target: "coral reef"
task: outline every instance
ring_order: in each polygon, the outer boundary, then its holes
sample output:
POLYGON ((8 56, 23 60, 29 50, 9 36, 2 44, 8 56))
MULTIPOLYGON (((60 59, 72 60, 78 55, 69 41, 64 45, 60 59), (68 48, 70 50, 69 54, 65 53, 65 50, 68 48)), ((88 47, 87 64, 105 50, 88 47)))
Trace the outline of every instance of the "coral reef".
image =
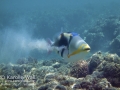
POLYGON ((103 58, 100 51, 94 54, 93 55, 90 59, 89 57, 89 62, 90 60, 89 65, 89 73, 92 73, 96 68, 103 60, 103 58))
POLYGON ((73 86, 73 90, 79 89, 83 89, 87 90, 91 89, 92 90, 104 90, 112 87, 111 84, 107 81, 108 80, 104 78, 102 79, 97 78, 90 76, 92 75, 88 75, 87 77, 80 82, 79 83, 75 83, 73 86))
POLYGON ((11 90, 15 89, 14 90, 20 89, 18 90, 120 90, 120 58, 117 54, 103 53, 99 51, 95 53, 87 60, 81 60, 75 63, 71 63, 65 62, 61 60, 54 60, 56 59, 50 60, 43 60, 35 62, 34 59, 30 60, 31 61, 26 63, 20 64, 7 64, 9 65, 1 64, 0 67, 0 90, 7 90, 7 89, 11 90), (16 74, 16 78, 14 77, 10 77, 11 76, 15 76, 16 74), (2 77, 5 75, 7 77, 2 77), (20 82, 19 80, 24 80, 20 82), (8 76, 9 74, 9 78, 7 78, 8 76), (34 62, 34 63, 32 63, 30 62, 34 62), (15 81, 18 80, 18 82, 15 81))
POLYGON ((97 20, 93 27, 91 26, 92 27, 87 30, 85 30, 83 34, 86 37, 84 37, 86 41, 90 44, 91 48, 93 48, 93 52, 95 50, 99 50, 110 51, 112 53, 116 53, 120 56, 120 34, 119 36, 120 32, 120 17, 118 16, 110 16, 106 18, 101 18, 97 20))
MULTIPOLYGON (((120 35, 117 36, 117 37, 113 39, 110 43, 110 49, 111 47, 110 52, 117 53, 119 54, 120 52, 120 35)), ((116 33, 118 33, 117 31, 116 33)), ((120 31, 119 32, 120 34, 120 31)))
MULTIPOLYGON (((107 79, 111 84, 111 85, 116 87, 120 87, 120 76, 119 78, 120 74, 120 58, 117 56, 119 55, 106 53, 104 54, 102 54, 102 58, 102 62, 95 68, 95 71, 101 72, 102 75, 101 76, 107 79)), ((97 53, 94 54, 97 56, 101 56, 101 55, 100 55, 97 53)), ((90 60, 89 65, 91 62, 90 60)), ((92 58, 94 56, 93 54, 92 58)), ((100 76, 96 76, 99 77, 100 77, 100 76)))
POLYGON ((75 63, 71 66, 70 75, 77 78, 84 77, 89 73, 88 64, 86 61, 79 61, 75 63))
POLYGON ((17 60, 17 64, 21 64, 19 65, 24 64, 32 64, 37 63, 37 59, 31 58, 33 57, 30 57, 26 58, 22 58, 17 60))

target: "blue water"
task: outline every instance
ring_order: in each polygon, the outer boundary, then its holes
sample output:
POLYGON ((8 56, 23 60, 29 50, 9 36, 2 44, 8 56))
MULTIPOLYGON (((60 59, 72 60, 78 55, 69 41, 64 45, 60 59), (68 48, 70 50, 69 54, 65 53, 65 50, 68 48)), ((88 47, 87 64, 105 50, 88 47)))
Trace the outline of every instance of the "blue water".
MULTIPOLYGON (((31 42, 33 46, 33 44, 39 39, 42 43, 41 39, 51 38, 52 40, 56 33, 57 33, 61 31, 62 27, 64 32, 66 32, 71 31, 79 33, 82 38, 84 38, 85 37, 83 33, 84 31, 90 29, 88 28, 94 27, 95 22, 100 19, 98 18, 105 18, 111 16, 111 15, 116 16, 120 15, 120 0, 58 0, 8 0, 1 0, 0 3, 0 62, 13 62, 22 57, 27 57, 31 56, 40 60, 41 59, 60 58, 60 57, 55 54, 48 55, 44 49, 39 48, 41 49, 34 48, 31 46, 31 42), (24 44, 27 44, 25 48, 24 49, 22 45, 23 42, 27 42, 24 44)), ((94 52, 98 50, 94 49, 94 52)))

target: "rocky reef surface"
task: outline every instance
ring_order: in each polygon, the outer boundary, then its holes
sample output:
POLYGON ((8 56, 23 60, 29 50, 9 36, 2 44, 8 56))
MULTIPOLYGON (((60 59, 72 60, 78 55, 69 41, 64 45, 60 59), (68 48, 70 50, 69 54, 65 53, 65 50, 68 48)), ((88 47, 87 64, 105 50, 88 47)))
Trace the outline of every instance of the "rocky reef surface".
POLYGON ((87 60, 81 60, 77 62, 73 63, 69 63, 64 61, 65 60, 54 60, 56 59, 50 60, 43 60, 39 61, 33 58, 23 58, 18 60, 16 64, 11 64, 13 63, 7 64, 0 64, 0 90, 120 90, 120 58, 117 54, 105 53, 99 51, 95 53, 87 60))
POLYGON ((109 51, 111 53, 117 53, 120 57, 120 16, 110 16, 106 18, 104 16, 104 18, 102 17, 96 21, 94 25, 92 26, 91 24, 91 27, 87 30, 84 31, 83 35, 85 36, 84 39, 85 39, 87 43, 89 43, 93 51, 94 50, 100 50, 109 51))

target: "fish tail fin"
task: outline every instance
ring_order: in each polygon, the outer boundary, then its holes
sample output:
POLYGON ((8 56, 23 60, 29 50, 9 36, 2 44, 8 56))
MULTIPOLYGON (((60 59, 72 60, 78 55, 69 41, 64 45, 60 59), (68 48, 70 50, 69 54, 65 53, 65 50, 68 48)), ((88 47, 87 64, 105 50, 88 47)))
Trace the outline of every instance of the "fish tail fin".
POLYGON ((47 44, 48 42, 48 46, 47 51, 49 55, 53 50, 52 48, 53 42, 53 41, 48 38, 49 39, 46 39, 47 44))
POLYGON ((47 40, 46 40, 49 45, 51 46, 53 43, 53 41, 48 38, 47 40))

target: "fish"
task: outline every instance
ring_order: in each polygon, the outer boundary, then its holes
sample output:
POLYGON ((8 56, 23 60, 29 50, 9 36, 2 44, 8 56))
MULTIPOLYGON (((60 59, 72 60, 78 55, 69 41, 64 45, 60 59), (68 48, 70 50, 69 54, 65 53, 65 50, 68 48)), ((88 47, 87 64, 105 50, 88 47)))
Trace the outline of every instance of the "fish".
POLYGON ((50 43, 50 47, 51 49, 49 50, 52 50, 59 54, 59 55, 67 61, 68 61, 72 62, 77 61, 84 58, 90 51, 91 48, 90 47, 80 36, 78 33, 74 32, 63 32, 59 35, 58 35, 56 39, 54 40, 56 41, 48 41, 53 43, 50 43))

